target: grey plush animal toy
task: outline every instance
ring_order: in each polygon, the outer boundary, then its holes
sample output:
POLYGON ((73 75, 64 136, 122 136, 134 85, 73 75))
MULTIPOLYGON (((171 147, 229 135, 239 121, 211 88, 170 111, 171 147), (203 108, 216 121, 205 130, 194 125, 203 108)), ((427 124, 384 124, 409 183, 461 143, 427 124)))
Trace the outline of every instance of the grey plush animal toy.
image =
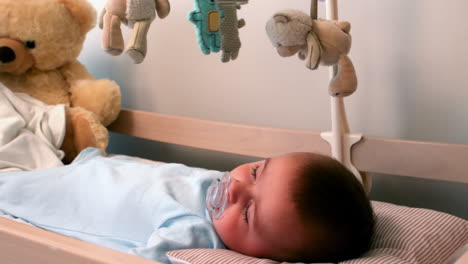
POLYGON ((276 48, 280 56, 285 57, 293 56, 297 53, 300 59, 306 60, 306 66, 310 69, 315 69, 320 65, 337 65, 337 72, 335 76, 331 81, 329 85, 329 94, 333 96, 343 97, 352 94, 357 88, 357 79, 354 67, 351 61, 347 55, 351 49, 350 23, 344 21, 316 20, 311 18, 310 15, 298 10, 286 9, 273 15, 266 25, 266 31, 272 43, 276 48))
POLYGON ((221 45, 222 54, 221 59, 222 62, 228 62, 231 60, 235 60, 238 56, 241 45, 241 41, 239 35, 239 29, 243 27, 246 24, 244 19, 238 19, 237 12, 241 7, 241 5, 247 4, 249 0, 218 0, 219 7, 224 11, 224 18, 221 23, 221 32, 222 36, 221 45))

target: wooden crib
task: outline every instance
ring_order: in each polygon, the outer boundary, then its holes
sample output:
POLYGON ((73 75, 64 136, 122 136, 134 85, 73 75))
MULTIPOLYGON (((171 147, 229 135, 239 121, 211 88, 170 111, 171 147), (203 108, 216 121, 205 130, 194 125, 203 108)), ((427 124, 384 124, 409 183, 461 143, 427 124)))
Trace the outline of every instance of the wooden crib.
MULTIPOLYGON (((130 110, 123 110, 118 119, 109 129, 113 132, 151 140, 211 150, 245 155, 262 158, 295 151, 304 151, 330 154, 329 146, 320 136, 318 132, 283 129, 217 122, 138 111, 130 110)), ((363 137, 365 138, 353 146, 351 155, 353 163, 359 171, 409 176, 428 179, 468 183, 468 145, 363 137)), ((114 264, 123 263, 142 264, 155 262, 50 232, 25 224, 0 217, 0 263, 9 264, 29 263, 44 264, 80 264, 84 263, 95 264, 114 264)))

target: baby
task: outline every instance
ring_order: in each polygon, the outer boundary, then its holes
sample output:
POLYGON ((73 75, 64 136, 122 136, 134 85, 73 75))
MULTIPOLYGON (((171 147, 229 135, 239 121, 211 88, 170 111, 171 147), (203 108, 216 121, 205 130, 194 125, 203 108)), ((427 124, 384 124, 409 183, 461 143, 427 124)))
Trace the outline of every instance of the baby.
POLYGON ((247 255, 289 262, 336 262, 357 257, 369 248, 374 225, 373 211, 363 189, 352 173, 337 161, 325 156, 309 153, 293 153, 239 166, 231 172, 231 180, 227 205, 222 215, 214 221, 214 227, 226 246, 231 249, 247 255))
POLYGON ((351 173, 337 161, 321 155, 309 153, 293 153, 239 166, 229 173, 193 168, 180 164, 149 164, 123 157, 103 157, 97 149, 85 149, 71 165, 39 171, 3 173, 0 178, 0 214, 20 219, 45 229, 132 254, 168 263, 167 251, 188 248, 228 248, 250 256, 268 258, 279 261, 332 262, 357 257, 368 249, 374 225, 372 209, 363 189, 351 173))

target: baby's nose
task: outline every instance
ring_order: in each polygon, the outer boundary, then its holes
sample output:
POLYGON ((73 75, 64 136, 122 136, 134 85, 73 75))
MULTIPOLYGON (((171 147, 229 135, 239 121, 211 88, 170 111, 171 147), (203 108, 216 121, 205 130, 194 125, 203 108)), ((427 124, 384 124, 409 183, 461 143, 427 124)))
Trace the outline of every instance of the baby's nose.
POLYGON ((238 202, 242 200, 246 196, 248 195, 248 188, 247 184, 242 182, 235 179, 234 178, 230 185, 229 192, 229 203, 233 204, 238 202))

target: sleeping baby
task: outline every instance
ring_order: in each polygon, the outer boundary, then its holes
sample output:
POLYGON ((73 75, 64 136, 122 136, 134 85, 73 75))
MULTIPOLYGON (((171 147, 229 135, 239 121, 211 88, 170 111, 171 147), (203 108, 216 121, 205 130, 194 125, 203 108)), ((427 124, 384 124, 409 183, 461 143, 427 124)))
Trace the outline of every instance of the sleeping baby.
POLYGON ((0 213, 51 231, 132 254, 166 263, 170 262, 165 253, 171 250, 193 248, 227 248, 251 256, 291 262, 336 262, 357 257, 368 249, 374 226, 373 210, 363 189, 352 173, 335 160, 325 156, 309 153, 292 153, 242 165, 229 172, 222 172, 190 167, 180 164, 149 164, 125 156, 103 157, 97 149, 89 148, 82 152, 72 164, 57 168, 23 172, 7 172, 0 174, 0 213))

